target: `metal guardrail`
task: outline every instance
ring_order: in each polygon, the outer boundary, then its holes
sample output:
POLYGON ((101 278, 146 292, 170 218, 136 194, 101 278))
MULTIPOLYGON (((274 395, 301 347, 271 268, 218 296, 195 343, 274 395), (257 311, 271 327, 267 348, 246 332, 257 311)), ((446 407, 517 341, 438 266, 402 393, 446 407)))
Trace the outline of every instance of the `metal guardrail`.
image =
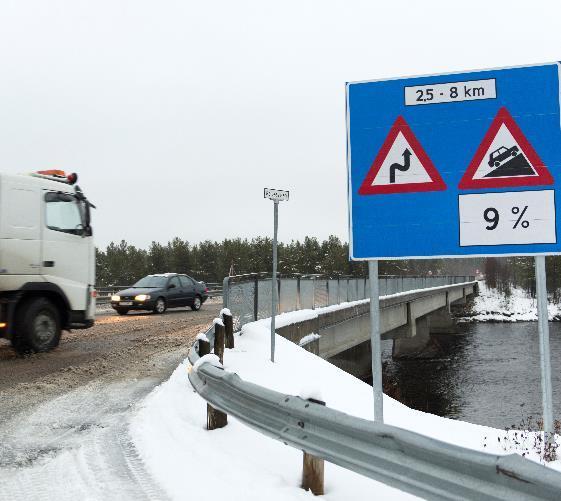
MULTIPOLYGON (((279 393, 242 380, 235 374, 204 362, 196 370, 189 371, 189 380, 199 395, 217 409, 233 416, 245 424, 270 437, 343 467, 409 493, 431 500, 526 500, 558 500, 561 492, 561 473, 555 471, 514 454, 502 456, 467 449, 389 425, 375 423, 315 404, 295 396, 279 393)), ((198 340, 190 349, 189 358, 192 365, 198 360, 198 340)), ((206 333, 212 347, 214 339, 213 327, 206 333)))

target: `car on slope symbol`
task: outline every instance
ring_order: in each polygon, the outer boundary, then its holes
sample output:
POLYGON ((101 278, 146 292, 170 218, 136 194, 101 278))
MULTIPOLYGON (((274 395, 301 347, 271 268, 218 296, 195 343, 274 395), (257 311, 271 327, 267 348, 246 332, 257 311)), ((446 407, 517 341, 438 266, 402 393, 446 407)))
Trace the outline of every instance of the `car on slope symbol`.
POLYGON ((507 148, 503 146, 497 149, 490 153, 489 158, 488 165, 491 167, 495 166, 496 167, 500 166, 503 161, 511 157, 515 157, 519 152, 519 148, 515 145, 510 148, 507 148))
POLYGON ((208 289, 203 282, 198 282, 188 275, 173 273, 147 275, 127 289, 118 292, 111 297, 111 307, 121 315, 125 315, 131 310, 146 310, 161 314, 165 312, 167 308, 182 307, 188 306, 197 312, 208 298, 208 289))

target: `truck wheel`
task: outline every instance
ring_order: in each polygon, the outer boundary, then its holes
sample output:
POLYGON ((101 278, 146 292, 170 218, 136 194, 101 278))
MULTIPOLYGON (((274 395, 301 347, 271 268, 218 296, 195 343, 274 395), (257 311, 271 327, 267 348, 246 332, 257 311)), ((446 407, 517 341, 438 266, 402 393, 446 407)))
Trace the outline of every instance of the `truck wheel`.
POLYGON ((59 313, 56 307, 47 298, 35 298, 24 302, 18 308, 16 315, 15 328, 15 332, 12 344, 17 352, 21 354, 33 352, 46 352, 58 346, 61 334, 61 329, 59 313))

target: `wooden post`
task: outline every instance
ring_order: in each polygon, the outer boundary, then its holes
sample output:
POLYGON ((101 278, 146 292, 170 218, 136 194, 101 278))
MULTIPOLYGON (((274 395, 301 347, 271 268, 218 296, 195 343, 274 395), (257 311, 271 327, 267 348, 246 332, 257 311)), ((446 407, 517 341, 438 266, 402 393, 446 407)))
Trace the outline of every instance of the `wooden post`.
POLYGON ((215 323, 215 327, 214 332, 215 330, 214 345, 214 354, 218 356, 221 364, 223 364, 224 356, 225 329, 223 321, 216 318, 215 323))
MULTIPOLYGON (((224 413, 214 408, 209 404, 207 404, 207 429, 212 430, 224 427, 227 425, 227 414, 224 413)), ((224 349, 224 333, 225 329, 223 323, 216 321, 214 327, 214 331, 215 335, 214 340, 214 354, 218 356, 221 364, 223 363, 224 349)))
POLYGON ((224 413, 218 410, 213 408, 210 404, 207 404, 207 429, 212 430, 222 428, 227 425, 227 414, 224 413))
POLYGON ((198 344, 198 353, 199 357, 202 357, 210 353, 210 342, 207 340, 203 340, 199 339, 198 344))
MULTIPOLYGON (((324 460, 316 457, 303 451, 303 464, 302 489, 309 490, 315 495, 324 495, 324 460)), ((313 399, 308 399, 308 401, 325 406, 325 402, 313 399)))
POLYGON ((234 348, 233 322, 233 316, 230 314, 223 313, 222 316, 225 328, 225 347, 230 349, 234 348))

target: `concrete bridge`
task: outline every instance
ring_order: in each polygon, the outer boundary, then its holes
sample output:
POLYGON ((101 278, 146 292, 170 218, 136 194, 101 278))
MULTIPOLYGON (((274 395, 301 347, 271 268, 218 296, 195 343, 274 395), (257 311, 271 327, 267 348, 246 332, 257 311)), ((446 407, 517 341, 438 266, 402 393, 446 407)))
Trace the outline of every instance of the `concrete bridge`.
MULTIPOLYGON (((380 297, 380 326, 382 339, 393 339, 393 358, 429 358, 437 355, 448 337, 459 332, 450 311, 454 306, 465 304, 468 297, 476 292, 477 284, 475 281, 418 290, 380 297)), ((321 337, 312 345, 307 348, 351 373, 359 375, 370 368, 370 342, 369 303, 366 301, 355 306, 328 312, 318 312, 318 317, 282 327, 277 329, 277 333, 297 343, 305 336, 311 333, 318 333, 321 337)))

